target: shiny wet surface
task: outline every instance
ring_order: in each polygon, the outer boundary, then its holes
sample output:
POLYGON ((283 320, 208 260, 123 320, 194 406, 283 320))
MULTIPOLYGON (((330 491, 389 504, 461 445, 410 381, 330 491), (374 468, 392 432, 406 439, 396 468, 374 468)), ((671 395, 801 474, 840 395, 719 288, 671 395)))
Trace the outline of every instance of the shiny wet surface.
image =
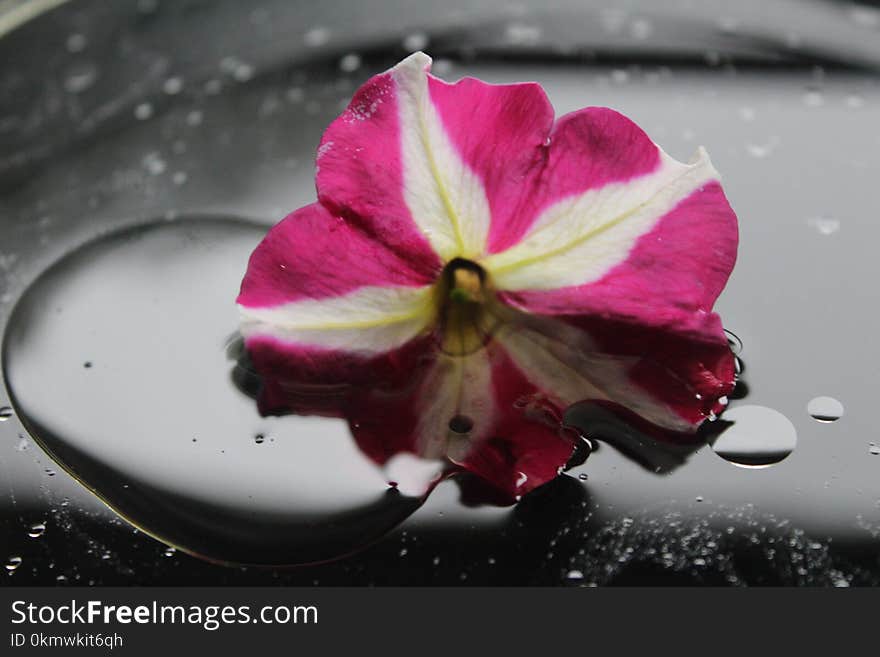
MULTIPOLYGON (((600 445, 584 464, 510 508, 466 504, 486 496, 451 482, 443 483, 407 522, 364 552, 334 564, 290 570, 217 567, 168 548, 123 521, 67 474, 31 439, 15 414, 0 422, 0 501, 6 570, 15 583, 264 583, 533 583, 566 585, 652 583, 876 585, 880 580, 880 465, 871 364, 880 356, 874 336, 877 268, 871 189, 880 161, 875 119, 880 93, 874 74, 837 67, 725 65, 723 61, 594 64, 574 58, 549 63, 523 55, 514 66, 496 57, 465 59, 437 38, 444 78, 472 74, 497 83, 531 78, 543 83, 559 114, 588 104, 609 105, 630 115, 671 154, 685 160, 699 143, 708 147, 741 223, 741 257, 717 309, 743 343, 744 385, 731 401, 731 415, 747 407, 765 407, 787 418, 797 434, 795 450, 770 468, 737 467, 706 446, 694 452, 663 456, 659 475, 657 457, 636 445, 600 445), (832 397, 847 409, 834 423, 813 419, 807 405, 816 397, 832 397)), ((0 204, 0 313, 5 331, 12 307, 31 282, 55 260, 110 229, 194 214, 253 217, 264 227, 312 198, 313 152, 321 132, 362 78, 398 60, 401 50, 364 50, 360 67, 338 65, 354 44, 338 40, 311 52, 308 66, 278 54, 268 67, 233 48, 202 68, 170 55, 162 71, 146 71, 142 88, 101 100, 115 73, 97 55, 98 34, 77 57, 95 57, 96 78, 76 71, 64 91, 72 27, 57 28, 59 94, 73 124, 112 104, 110 125, 90 132, 41 161, 37 146, 19 159, 30 164, 26 176, 6 160, 0 204), (168 83, 180 68, 183 87, 168 83)), ((283 464, 256 451, 280 448, 271 431, 249 415, 229 443, 243 461, 268 470, 264 501, 288 490, 283 464)), ((54 360, 44 380, 47 396, 97 378, 105 364, 71 343, 69 360, 54 360)), ((175 472, 199 449, 228 449, 180 427, 180 446, 168 451, 168 484, 185 488, 188 474, 175 472)), ((234 500, 244 515, 255 510, 236 493, 233 475, 210 502, 234 500)), ((122 436, 108 434, 102 439, 135 467, 139 441, 122 450, 122 436)), ((222 351, 225 326, 212 341, 218 369, 229 368, 222 351)), ((280 499, 274 503, 281 519, 291 512, 280 499)), ((168 425, 162 439, 175 440, 178 428, 168 425)), ((782 435, 767 424, 768 443, 782 435)), ((12 403, 4 391, 0 407, 12 403)))

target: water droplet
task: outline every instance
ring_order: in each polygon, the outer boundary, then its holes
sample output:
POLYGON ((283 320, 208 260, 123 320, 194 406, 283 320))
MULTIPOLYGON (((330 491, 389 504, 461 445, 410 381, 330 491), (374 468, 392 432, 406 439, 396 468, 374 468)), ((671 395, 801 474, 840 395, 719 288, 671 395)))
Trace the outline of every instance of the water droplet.
POLYGON ((91 361, 87 361, 83 363, 83 367, 87 369, 89 369, 93 367, 93 363, 91 361))
POLYGON ((187 181, 188 177, 187 173, 183 171, 177 171, 172 176, 172 181, 175 185, 180 186, 184 185, 187 181))
POLYGON ((813 217, 807 220, 808 224, 814 228, 818 232, 823 235, 830 235, 839 231, 840 227, 840 221, 834 218, 826 216, 819 216, 817 217, 813 217))
POLYGON ((566 579, 570 581, 580 581, 584 579, 583 571, 573 569, 568 571, 566 575, 566 579))
POLYGON ((22 563, 22 558, 19 556, 10 556, 5 565, 6 570, 11 573, 15 571, 22 563))
POLYGON ((841 402, 834 398, 826 396, 819 396, 810 400, 807 405, 807 410, 810 416, 819 421, 827 423, 833 422, 841 418, 844 413, 844 407, 841 402))
POLYGON ((190 126, 195 127, 201 125, 203 118, 203 112, 199 110, 193 110, 188 113, 186 119, 186 123, 190 126))
POLYGON ((32 538, 40 538, 45 532, 47 526, 43 523, 38 523, 31 526, 28 532, 28 536, 32 538))
POLYGON ((184 86, 183 79, 177 76, 167 78, 163 84, 163 90, 166 95, 175 95, 181 92, 184 86))
POLYGON ((738 355, 742 353, 743 348, 743 344, 741 339, 734 333, 728 329, 724 329, 724 332, 726 335, 729 347, 734 355, 738 355))
POLYGON ((746 149, 749 155, 757 159, 763 159, 772 154, 779 142, 778 138, 774 137, 763 143, 757 143, 751 142, 746 145, 746 149))
POLYGON ((588 480, 588 474, 586 473, 582 473, 578 475, 578 479, 582 481, 584 481, 588 480))
POLYGON ((611 72, 611 79, 613 83, 620 84, 624 84, 628 82, 629 78, 629 74, 626 70, 622 69, 616 69, 611 72))
POLYGON ((14 413, 13 409, 8 406, 2 406, 0 409, 0 421, 5 421, 13 417, 14 413))
POLYGON ((472 419, 464 415, 455 415, 449 422, 449 430, 458 434, 467 434, 473 429, 473 423, 472 419))
POLYGON ((134 115, 136 119, 141 120, 146 120, 152 117, 153 113, 153 109, 152 104, 144 102, 137 105, 134 110, 134 115))
POLYGON ((716 432, 708 439, 715 454, 738 466, 758 468, 770 466, 783 460, 795 449, 797 441, 796 429, 789 419, 774 409, 755 405, 749 405, 727 410, 722 419, 711 425, 716 432))
POLYGON ((175 555, 176 553, 176 548, 169 546, 164 550, 163 555, 163 556, 167 557, 171 557, 175 555))
POLYGON ((66 73, 64 81, 64 87, 67 92, 76 94, 83 92, 92 86, 97 79, 97 69, 91 64, 82 63, 72 66, 66 73))
POLYGON ((634 39, 639 40, 644 40, 651 36, 654 30, 652 23, 646 19, 638 18, 633 21, 630 27, 630 32, 634 39))
POLYGON ((351 73, 359 69, 361 65, 361 57, 355 53, 350 53, 340 58, 339 65, 340 70, 347 73, 351 73))
POLYGON ((879 446, 873 442, 869 444, 868 452, 872 455, 880 455, 880 446, 879 446))
POLYGON ((155 176, 160 175, 165 172, 167 166, 165 161, 158 152, 151 152, 144 156, 142 160, 142 165, 150 174, 155 176))
POLYGON ((306 32, 304 36, 304 43, 310 47, 319 47, 324 45, 329 41, 330 33, 328 29, 323 27, 315 27, 306 32))
POLYGON ((258 444, 263 444, 265 441, 265 436, 262 434, 257 434, 254 439, 255 443, 258 444))
POLYGON ((81 52, 87 47, 87 39, 82 33, 73 33, 68 36, 66 40, 66 47, 68 51, 73 54, 81 52))
POLYGON ((402 44, 404 49, 409 52, 422 51, 429 45, 429 36, 423 32, 415 32, 406 36, 402 44))
POLYGON ((703 502, 704 500, 703 496, 699 495, 695 497, 695 501, 699 503, 703 502))
POLYGON ((265 234, 264 225, 231 219, 182 219, 172 222, 161 221, 109 234, 78 248, 41 274, 20 298, 4 332, 3 356, 5 380, 16 399, 16 410, 37 433, 36 438, 131 523, 189 552, 224 561, 272 564, 311 563, 346 555, 378 539, 412 514, 425 499, 389 489, 388 479, 405 482, 402 472, 390 477, 356 446, 345 420, 314 416, 262 417, 247 390, 247 366, 230 359, 222 347, 239 324, 229 294, 241 284, 242 265, 265 234), (81 367, 59 368, 58 363, 70 359, 72 349, 85 353, 96 363, 113 363, 98 376, 84 376, 81 367), (258 432, 276 440, 270 444, 243 450, 258 432), (113 404, 106 403, 106 390, 117 390, 113 404), (230 457, 234 454, 236 475, 230 476, 230 457), (210 449, 200 448, 210 435, 210 449))
POLYGON ((232 72, 232 75, 235 80, 239 82, 245 82, 249 80, 253 77, 255 71, 252 65, 243 62, 239 62, 232 72))

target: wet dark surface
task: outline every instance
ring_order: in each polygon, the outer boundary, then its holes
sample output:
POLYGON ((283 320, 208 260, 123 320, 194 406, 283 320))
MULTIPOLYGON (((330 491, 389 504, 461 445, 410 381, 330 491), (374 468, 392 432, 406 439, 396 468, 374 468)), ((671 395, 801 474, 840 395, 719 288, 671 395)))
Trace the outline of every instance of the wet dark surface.
MULTIPOLYGON (((679 8, 662 18, 636 10, 608 14, 577 35, 526 11, 486 7, 479 49, 465 13, 440 19, 427 9, 392 29, 379 9, 357 37, 337 26, 347 16, 266 4, 239 18, 232 3, 179 3, 188 10, 102 11, 97 3, 74 3, 0 38, 0 82, 6 91, 0 115, 0 323, 5 329, 13 307, 28 285, 55 260, 109 230, 160 218, 172 223, 192 215, 253 217, 263 228, 313 197, 313 152, 322 131, 361 80, 404 56, 403 39, 428 36, 437 74, 452 79, 470 73, 490 81, 539 80, 560 113, 591 104, 612 106, 630 115, 672 155, 685 160, 700 143, 708 148, 740 219, 741 247, 738 265, 717 309, 743 343, 744 383, 731 400, 731 417, 769 445, 791 445, 787 425, 743 423, 759 406, 784 416, 797 433, 795 450, 771 468, 738 467, 705 447, 657 461, 631 446, 601 444, 585 463, 511 507, 467 506, 485 495, 447 481, 400 527, 368 549, 341 562, 290 570, 218 566, 169 549, 118 517, 35 445, 18 416, 0 412, 0 557, 8 561, 6 582, 29 583, 564 584, 747 584, 874 585, 880 582, 880 440, 872 414, 875 404, 877 238, 872 186, 880 165, 876 120, 880 89, 870 65, 880 21, 869 9, 814 4, 788 21, 778 19, 792 3, 772 3, 760 36, 745 6, 726 22, 679 8), (839 420, 827 422, 828 404, 807 410, 812 399, 831 396, 846 408, 839 420), (222 45, 205 37, 234 20, 247 25, 222 45), (550 47, 579 40, 606 43, 596 52, 550 47), (27 54, 36 42, 51 53, 40 60, 27 54), (197 50, 197 34, 216 49, 197 50), (809 30, 813 21, 825 25, 820 37, 809 30), (31 88, 27 82, 39 73, 45 84, 31 88)), ((76 417, 49 403, 46 422, 77 432, 97 463, 127 474, 100 479, 136 486, 138 472, 162 475, 165 488, 238 513, 242 524, 221 529, 259 537, 252 549, 287 549, 302 538, 290 519, 301 506, 285 504, 299 484, 280 455, 297 444, 270 439, 304 421, 279 417, 277 426, 263 426, 243 395, 216 412, 162 420, 160 403, 187 386, 182 354, 157 355, 154 367, 169 374, 167 390, 131 385, 142 402, 125 408, 129 390, 95 390, 119 400, 105 409, 121 430, 91 433, 89 427, 111 427, 107 418, 76 417), (144 444, 142 429, 150 422, 161 434, 154 445, 144 444)), ((47 401, 85 396, 106 367, 84 334, 70 337, 67 354, 41 353, 43 375, 29 384, 47 401)), ((360 489, 331 484, 330 469, 320 501, 382 499, 387 482, 382 476, 360 489)), ((225 339, 234 328, 234 309, 232 319, 205 342, 218 373, 228 378, 225 339)), ((118 344, 117 356, 150 349, 168 316, 118 344)), ((147 488, 130 495, 129 517, 155 498, 147 488)), ((224 230, 242 230, 255 243, 261 231, 231 221, 224 230)), ((119 308, 139 309, 149 324, 149 298, 119 308)), ((62 303, 59 321, 44 330, 65 330, 62 303)), ((174 271, 155 262, 157 277, 174 271)), ((186 504, 172 510, 185 519, 186 504)), ((4 389, 0 406, 12 404, 4 389)))

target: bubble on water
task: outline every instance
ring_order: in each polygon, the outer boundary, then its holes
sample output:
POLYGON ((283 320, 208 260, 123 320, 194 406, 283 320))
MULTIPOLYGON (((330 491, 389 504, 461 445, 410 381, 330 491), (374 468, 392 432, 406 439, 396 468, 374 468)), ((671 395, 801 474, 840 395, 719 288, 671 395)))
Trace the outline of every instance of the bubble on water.
POLYGON ((15 414, 12 408, 8 406, 2 406, 0 409, 0 422, 9 420, 15 414))
POLYGON ((153 151, 149 153, 142 158, 142 165, 150 174, 155 176, 160 175, 166 171, 167 164, 158 152, 153 151))
POLYGON ((810 416, 819 421, 827 423, 833 422, 841 418, 844 413, 844 407, 842 403, 836 399, 828 396, 819 396, 810 400, 807 405, 807 410, 810 416))
POLYGON ((722 418, 712 425, 717 432, 708 439, 712 449, 718 456, 738 466, 754 468, 766 467, 778 463, 790 455, 796 447, 797 441, 796 429, 789 419, 781 413, 771 408, 755 405, 748 405, 727 410, 722 418))
POLYGON ((818 107, 823 105, 825 101, 823 94, 817 90, 808 90, 804 95, 803 100, 804 104, 809 107, 818 107))
POLYGON ((76 94, 84 92, 94 84, 97 79, 97 70, 94 65, 87 63, 81 63, 73 66, 68 70, 64 79, 64 87, 67 92, 76 94))
POLYGON ((541 39, 542 35, 542 31, 539 26, 521 23, 511 23, 506 26, 505 31, 505 38, 510 43, 520 45, 536 45, 541 39))
POLYGON ((29 528, 28 535, 31 538, 39 538, 45 533, 46 527, 45 523, 36 523, 29 528))
POLYGON ((409 52, 414 52, 423 50, 429 45, 429 36, 424 32, 413 32, 404 38, 402 45, 405 50, 409 52))
POLYGON ((15 571, 20 566, 22 562, 22 558, 19 556, 10 556, 5 565, 6 570, 11 573, 15 571))
POLYGON ((351 73, 356 71, 360 68, 362 61, 360 55, 353 53, 349 53, 342 57, 339 62, 339 66, 340 70, 347 73, 351 73))
POLYGON ((137 105, 134 110, 134 115, 136 119, 141 120, 146 120, 152 117, 153 113, 153 106, 149 103, 145 102, 137 105))
POLYGON ((305 44, 310 47, 319 47, 324 45, 330 40, 330 33, 328 29, 324 27, 315 27, 306 32, 303 38, 305 44))
POLYGON ((880 455, 880 446, 879 446, 875 443, 871 442, 869 445, 868 452, 872 455, 880 455))
POLYGON ((181 92, 184 86, 183 79, 178 76, 173 76, 165 80, 163 84, 163 93, 170 95, 175 95, 181 92))
POLYGON ((82 33, 72 33, 67 37, 65 45, 68 52, 73 54, 81 52, 87 47, 87 39, 82 33))

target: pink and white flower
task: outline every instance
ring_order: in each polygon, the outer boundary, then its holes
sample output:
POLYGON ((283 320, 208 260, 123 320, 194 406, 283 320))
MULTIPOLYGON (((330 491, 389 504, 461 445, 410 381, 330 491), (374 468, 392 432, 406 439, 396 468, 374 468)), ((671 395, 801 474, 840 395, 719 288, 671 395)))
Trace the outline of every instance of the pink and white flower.
MULTIPOLYGON (((431 457, 446 458, 480 474, 508 492, 520 494, 551 478, 571 453, 571 443, 525 422, 518 399, 539 395, 558 410, 585 398, 618 405, 664 431, 691 435, 733 387, 734 364, 720 320, 711 310, 734 265, 738 238, 736 218, 723 193, 717 173, 703 149, 686 165, 665 154, 635 123, 609 108, 589 107, 558 118, 539 84, 492 85, 468 77, 451 85, 429 74, 431 58, 418 52, 366 82, 325 133, 318 150, 317 203, 298 209, 273 228, 252 255, 238 301, 246 345, 256 367, 268 380, 368 387, 377 383, 406 395, 385 395, 397 415, 387 418, 387 430, 359 436, 379 461, 383 443, 431 457), (456 416, 469 420, 463 443, 448 426, 456 416)), ((356 435, 367 423, 354 403, 346 407, 356 435)), ((277 385, 266 389, 269 398, 283 396, 277 385)))

